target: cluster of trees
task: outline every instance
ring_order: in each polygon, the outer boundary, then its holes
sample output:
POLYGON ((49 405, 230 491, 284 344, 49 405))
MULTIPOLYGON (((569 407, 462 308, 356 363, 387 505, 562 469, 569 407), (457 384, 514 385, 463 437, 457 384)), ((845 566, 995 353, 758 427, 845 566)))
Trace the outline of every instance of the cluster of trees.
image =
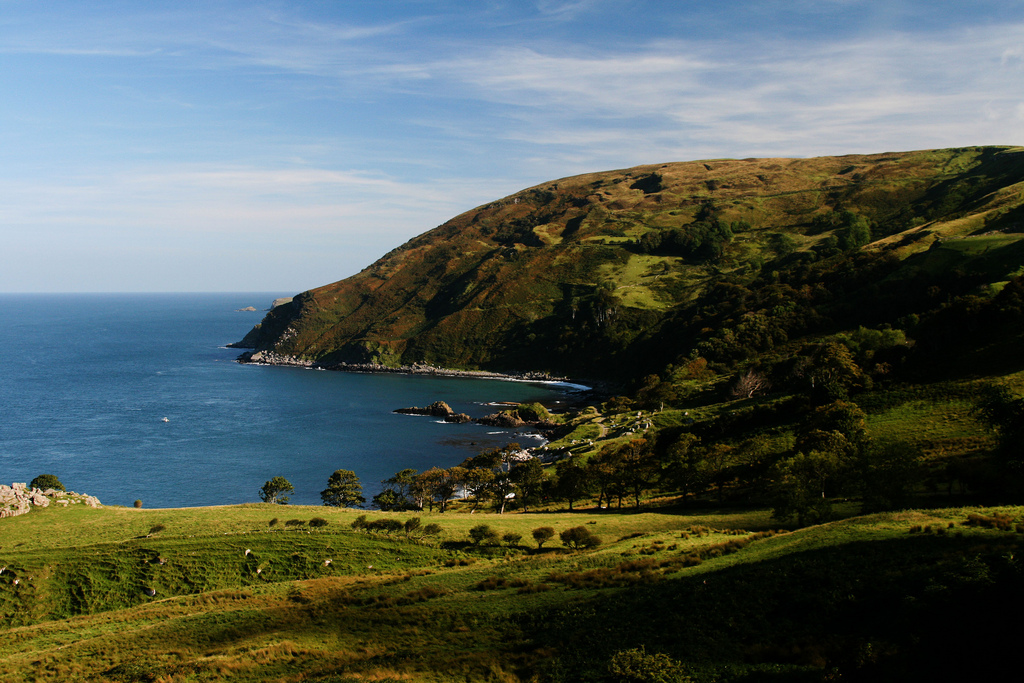
MULTIPOLYGON (((365 503, 365 499, 362 495, 362 486, 358 477, 352 470, 339 469, 330 475, 326 489, 320 493, 324 506, 343 507, 353 507, 365 503)), ((294 492, 294 486, 285 478, 281 476, 275 476, 261 487, 259 491, 259 496, 262 502, 274 504, 288 504, 290 500, 290 494, 294 492)))
MULTIPOLYGON (((681 498, 684 503, 707 492, 723 503, 727 490, 735 499, 770 505, 776 518, 806 524, 829 518, 835 498, 854 495, 862 496, 864 510, 892 509, 904 505, 923 474, 919 452, 902 444, 875 444, 868 438, 865 412, 848 400, 838 400, 801 413, 801 425, 794 436, 760 434, 736 441, 722 438, 734 426, 730 422, 705 427, 702 435, 686 429, 665 429, 651 436, 603 448, 585 462, 573 455, 556 463, 554 475, 541 486, 546 499, 567 502, 571 510, 576 502, 596 498, 599 506, 631 504, 639 509, 646 497, 663 495, 681 498)), ((773 415, 761 416, 750 414, 739 418, 750 423, 771 419, 773 415)), ((794 406, 781 406, 780 412, 789 413, 794 406)))
MULTIPOLYGON (((669 256, 679 256, 687 259, 705 262, 714 262, 721 258, 727 245, 733 238, 733 224, 718 220, 696 221, 688 226, 663 230, 652 230, 643 234, 637 242, 637 249, 642 253, 669 256)), ((743 224, 748 230, 749 225, 743 224)))
POLYGON ((372 499, 372 504, 381 510, 434 509, 445 512, 451 500, 460 492, 467 498, 472 498, 474 511, 482 504, 490 502, 498 513, 503 513, 510 499, 526 510, 541 499, 543 484, 545 480, 543 468, 535 458, 526 455, 519 444, 513 443, 503 447, 486 451, 467 459, 459 465, 448 468, 434 468, 418 474, 414 469, 406 469, 381 482, 384 489, 372 499))

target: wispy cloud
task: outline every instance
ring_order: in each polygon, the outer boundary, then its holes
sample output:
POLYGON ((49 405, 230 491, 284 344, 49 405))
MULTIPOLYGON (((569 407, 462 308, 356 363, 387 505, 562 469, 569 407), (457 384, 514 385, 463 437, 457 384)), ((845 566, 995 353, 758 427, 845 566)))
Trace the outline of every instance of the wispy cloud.
POLYGON ((0 220, 42 257, 66 244, 130 243, 181 254, 187 241, 231 255, 240 246, 270 263, 280 252, 308 250, 327 280, 353 272, 397 244, 474 205, 559 176, 644 163, 728 156, 797 156, 993 143, 1018 143, 1024 117, 1024 20, 994 1, 959 11, 952 1, 894 0, 883 7, 865 0, 675 3, 642 0, 539 0, 521 4, 496 0, 486 3, 258 3, 75 5, 54 10, 46 3, 4 3, 0 34, 5 100, 0 102, 0 220))

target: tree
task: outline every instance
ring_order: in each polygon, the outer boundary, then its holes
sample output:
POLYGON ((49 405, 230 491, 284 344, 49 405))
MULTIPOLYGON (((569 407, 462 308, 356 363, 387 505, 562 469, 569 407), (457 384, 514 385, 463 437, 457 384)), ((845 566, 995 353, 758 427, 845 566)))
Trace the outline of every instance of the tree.
POLYGON ((589 492, 591 484, 586 469, 581 465, 578 456, 570 456, 569 458, 559 461, 555 468, 557 478, 554 493, 560 499, 568 501, 570 511, 573 510, 574 501, 584 497, 589 492))
POLYGON ((982 418, 995 433, 998 443, 995 453, 1001 480, 1000 487, 1015 493, 1024 489, 1024 398, 1015 396, 1004 386, 990 386, 983 389, 978 409, 982 418))
POLYGON ((416 469, 408 468, 398 472, 393 476, 382 481, 383 490, 372 498, 373 505, 384 511, 393 510, 402 510, 415 506, 410 499, 412 492, 412 486, 415 480, 417 473, 416 469))
POLYGON ((806 454, 800 452, 794 457, 779 462, 775 468, 775 486, 772 516, 777 519, 785 520, 795 516, 799 526, 827 521, 832 515, 831 499, 826 493, 844 473, 844 463, 840 455, 833 451, 812 451, 806 454))
POLYGON ((521 534, 513 532, 507 532, 502 535, 502 540, 511 546, 517 546, 522 538, 521 534))
POLYGON ((595 547, 601 544, 600 538, 595 535, 583 526, 578 526, 566 530, 560 533, 560 538, 563 544, 575 550, 595 547))
POLYGON ((537 528, 532 531, 532 535, 534 539, 538 544, 538 550, 542 548, 543 543, 551 539, 555 535, 555 530, 551 527, 547 526, 537 528))
POLYGON ((920 450, 908 444, 898 443, 882 444, 864 450, 859 459, 858 464, 863 497, 863 512, 871 512, 880 510, 899 509, 907 505, 915 484, 920 480, 922 472, 920 450))
POLYGON ((511 476, 511 471, 521 458, 524 449, 517 443, 511 443, 503 447, 486 451, 465 460, 459 469, 463 472, 463 481, 472 486, 474 494, 478 500, 483 492, 492 498, 499 513, 503 513, 507 500, 517 487, 511 476), (475 471, 471 482, 467 474, 474 470, 489 470, 494 476, 488 481, 483 474, 475 471))
POLYGON ((498 543, 499 536, 498 532, 491 528, 489 525, 478 525, 470 529, 469 534, 475 545, 493 545, 498 543))
POLYGON ((510 478, 518 489, 519 493, 519 499, 522 503, 523 510, 528 512, 527 505, 533 503, 540 499, 541 489, 545 480, 544 471, 538 459, 531 457, 530 459, 514 467, 510 473, 510 478))
POLYGON ((711 476, 710 465, 704 460, 704 452, 700 445, 700 438, 690 433, 682 433, 674 443, 670 446, 662 457, 660 479, 662 486, 676 487, 682 495, 684 504, 688 495, 699 495, 704 491, 711 476))
POLYGON ((48 489, 53 489, 59 491, 66 491, 65 487, 60 481, 56 475, 50 474, 41 474, 36 477, 30 482, 29 487, 31 489, 39 489, 44 491, 48 489))
POLYGON ((274 478, 266 482, 260 490, 259 495, 261 500, 266 503, 287 505, 290 499, 289 494, 295 490, 293 486, 286 478, 279 476, 275 476, 274 478))
POLYGON ((641 438, 632 440, 620 448, 620 463, 622 483, 633 495, 636 507, 640 508, 640 498, 643 492, 650 486, 657 472, 657 464, 653 457, 653 453, 647 440, 641 438))
POLYGON ((617 495, 620 509, 624 490, 622 481, 621 452, 611 446, 604 446, 600 451, 589 459, 586 466, 586 471, 589 481, 593 481, 598 491, 598 505, 600 508, 602 499, 610 508, 613 495, 617 495))
POLYGON ((410 535, 421 527, 421 521, 419 517, 414 517, 407 519, 404 525, 405 531, 407 536, 410 535))
POLYGON ((771 385, 766 376, 761 373, 751 369, 738 378, 730 391, 730 396, 734 398, 750 398, 759 393, 762 393, 770 389, 771 385))
POLYGON ((383 511, 400 510, 403 508, 402 501, 393 489, 386 488, 372 497, 372 503, 373 506, 383 511))
POLYGON ((463 482, 466 493, 473 498, 472 512, 476 511, 479 505, 487 496, 490 486, 494 479, 494 473, 491 469, 483 467, 472 467, 466 469, 465 477, 463 482))
POLYGON ((320 493, 324 506, 351 507, 365 503, 365 499, 362 495, 362 486, 354 471, 339 469, 330 475, 326 489, 320 493))
POLYGON ((438 503, 440 512, 444 513, 448 502, 465 479, 466 471, 464 467, 456 466, 447 469, 433 468, 418 475, 414 484, 415 489, 421 490, 425 498, 429 501, 432 510, 434 502, 438 503))

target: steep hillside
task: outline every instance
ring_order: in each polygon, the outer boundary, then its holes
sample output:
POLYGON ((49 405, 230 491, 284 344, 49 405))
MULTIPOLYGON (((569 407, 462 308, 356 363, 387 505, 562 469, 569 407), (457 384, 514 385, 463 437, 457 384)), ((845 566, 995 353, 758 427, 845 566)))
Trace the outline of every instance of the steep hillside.
POLYGON ((966 294, 992 296, 1019 272, 1024 261, 1024 152, 1018 147, 971 148, 804 159, 717 160, 654 165, 567 178, 540 185, 467 212, 401 246, 353 277, 300 294, 274 310, 237 346, 325 364, 374 363, 395 366, 421 362, 450 368, 542 371, 625 380, 701 358, 726 370, 791 341, 863 326, 909 326, 930 320, 952 298, 966 294))

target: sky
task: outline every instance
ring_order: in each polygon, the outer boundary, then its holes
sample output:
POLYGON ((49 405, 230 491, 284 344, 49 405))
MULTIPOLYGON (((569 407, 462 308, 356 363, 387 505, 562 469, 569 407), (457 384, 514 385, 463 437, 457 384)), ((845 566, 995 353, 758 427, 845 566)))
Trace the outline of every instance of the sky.
POLYGON ((716 158, 799 157, 994 144, 1024 144, 1024 3, 1017 0, 785 0, 485 0, 103 1, 0 0, 0 292, 304 291, 354 274, 399 244, 465 211, 534 185, 570 175, 656 163, 716 158))

